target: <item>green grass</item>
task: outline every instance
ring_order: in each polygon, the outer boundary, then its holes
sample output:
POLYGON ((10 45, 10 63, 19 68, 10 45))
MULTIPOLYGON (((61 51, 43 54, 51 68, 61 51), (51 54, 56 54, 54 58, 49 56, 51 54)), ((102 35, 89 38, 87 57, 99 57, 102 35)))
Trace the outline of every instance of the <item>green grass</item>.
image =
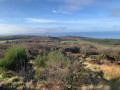
POLYGON ((101 39, 89 38, 81 38, 81 40, 84 40, 93 42, 105 44, 114 45, 120 45, 120 39, 101 39))
POLYGON ((11 42, 16 40, 3 40, 1 41, 0 42, 0 43, 4 43, 8 41, 11 42))
POLYGON ((0 67, 5 68, 12 70, 14 70, 20 68, 24 65, 25 66, 28 62, 27 52, 26 51, 24 47, 22 46, 17 46, 19 47, 14 46, 10 48, 5 52, 4 53, 4 58, 1 58, 0 61, 0 67))
POLYGON ((82 40, 78 41, 72 40, 69 40, 65 41, 60 41, 63 43, 72 43, 85 44, 90 44, 96 46, 94 47, 98 47, 108 49, 118 49, 118 48, 113 46, 107 45, 105 45, 98 43, 87 41, 82 40))

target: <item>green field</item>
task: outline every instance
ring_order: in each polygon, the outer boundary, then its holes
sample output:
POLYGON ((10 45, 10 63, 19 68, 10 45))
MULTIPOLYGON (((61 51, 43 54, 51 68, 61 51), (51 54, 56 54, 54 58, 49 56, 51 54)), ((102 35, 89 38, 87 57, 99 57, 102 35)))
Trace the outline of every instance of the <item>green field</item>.
POLYGON ((120 45, 120 39, 101 39, 89 38, 81 38, 79 39, 84 40, 94 42, 103 44, 114 45, 120 45))
POLYGON ((98 47, 108 49, 118 49, 118 48, 110 45, 102 44, 88 41, 81 40, 79 41, 71 40, 68 40, 64 41, 60 41, 64 43, 66 42, 69 43, 67 42, 72 43, 85 44, 90 44, 96 46, 94 47, 98 47))
POLYGON ((4 43, 8 41, 9 42, 16 41, 14 40, 4 40, 0 41, 0 43, 4 43))

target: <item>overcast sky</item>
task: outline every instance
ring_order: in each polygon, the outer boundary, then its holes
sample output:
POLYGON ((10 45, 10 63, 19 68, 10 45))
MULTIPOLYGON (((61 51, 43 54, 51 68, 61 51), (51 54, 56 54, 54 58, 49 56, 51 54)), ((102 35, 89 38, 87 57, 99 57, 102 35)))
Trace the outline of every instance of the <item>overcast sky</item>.
POLYGON ((0 34, 20 34, 25 33, 23 34, 33 33, 37 33, 58 32, 74 32, 93 31, 120 31, 120 0, 0 0, 0 34))

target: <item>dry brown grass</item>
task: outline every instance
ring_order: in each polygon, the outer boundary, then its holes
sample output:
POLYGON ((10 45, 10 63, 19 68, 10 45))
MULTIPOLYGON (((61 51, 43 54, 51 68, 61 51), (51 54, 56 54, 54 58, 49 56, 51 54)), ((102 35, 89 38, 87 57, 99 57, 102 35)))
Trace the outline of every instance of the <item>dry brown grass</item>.
POLYGON ((81 89, 82 90, 110 90, 110 86, 106 85, 104 85, 100 84, 96 86, 91 84, 91 85, 86 86, 82 86, 81 89))
POLYGON ((82 64, 86 65, 85 68, 88 69, 89 69, 94 72, 100 72, 100 65, 96 64, 92 64, 88 62, 92 59, 88 60, 90 59, 88 58, 87 60, 89 61, 87 61, 82 64))
POLYGON ((116 80, 120 79, 120 67, 118 66, 112 65, 108 66, 106 65, 102 65, 100 68, 103 73, 105 79, 110 80, 116 80))

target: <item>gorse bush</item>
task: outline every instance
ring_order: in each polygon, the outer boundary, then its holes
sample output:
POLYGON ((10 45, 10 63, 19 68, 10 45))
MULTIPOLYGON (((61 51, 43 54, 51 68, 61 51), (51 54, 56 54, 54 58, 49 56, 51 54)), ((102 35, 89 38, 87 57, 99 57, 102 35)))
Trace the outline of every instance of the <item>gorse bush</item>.
POLYGON ((85 58, 89 56, 89 55, 88 51, 84 51, 83 53, 84 53, 85 58))
POLYGON ((64 56, 61 51, 57 50, 55 51, 53 51, 48 54, 48 56, 44 55, 43 56, 39 55, 37 56, 34 64, 36 67, 45 67, 49 66, 54 63, 56 62, 61 63, 63 63, 63 65, 67 65, 68 61, 67 57, 64 56))
POLYGON ((14 47, 9 48, 7 52, 4 53, 4 59, 3 57, 0 61, 0 67, 1 67, 13 70, 17 70, 21 68, 22 67, 27 65, 28 61, 27 53, 24 47, 23 46, 19 46, 19 47, 14 46, 14 47))
POLYGON ((46 55, 40 56, 41 55, 37 56, 37 57, 34 64, 36 68, 35 69, 35 74, 34 78, 37 80, 42 81, 46 81, 55 85, 65 85, 65 79, 67 75, 69 66, 69 61, 67 57, 62 54, 63 53, 59 50, 54 51, 50 52, 46 57, 46 55))
POLYGON ((120 52, 116 51, 114 53, 113 51, 110 55, 110 57, 113 59, 111 60, 120 61, 120 52))
POLYGON ((59 61, 63 59, 64 59, 64 57, 62 53, 60 52, 62 51, 52 51, 54 52, 50 52, 48 56, 50 61, 59 61))
POLYGON ((40 67, 45 67, 46 66, 47 56, 42 56, 38 55, 36 58, 35 62, 35 66, 40 67))
POLYGON ((54 62, 62 63, 64 63, 62 64, 66 66, 69 62, 68 63, 68 58, 65 56, 64 55, 60 50, 58 50, 56 51, 50 52, 48 56, 48 60, 47 64, 49 65, 54 62))

